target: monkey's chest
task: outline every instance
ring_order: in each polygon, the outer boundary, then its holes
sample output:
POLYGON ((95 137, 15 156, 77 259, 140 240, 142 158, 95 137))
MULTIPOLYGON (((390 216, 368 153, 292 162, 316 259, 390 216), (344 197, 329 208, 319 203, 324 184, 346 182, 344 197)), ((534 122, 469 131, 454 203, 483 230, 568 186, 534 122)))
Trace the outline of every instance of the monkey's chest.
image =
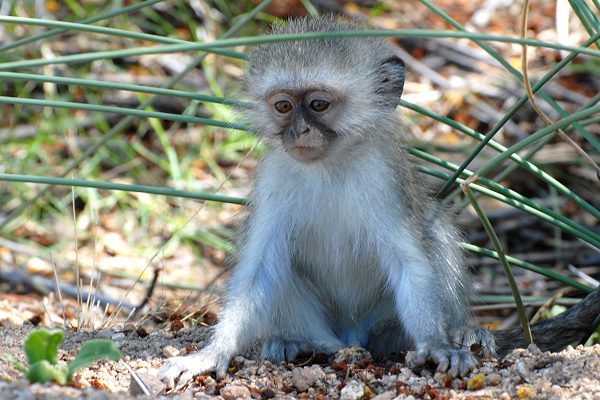
POLYGON ((330 224, 328 230, 325 224, 304 226, 304 230, 297 235, 296 252, 294 259, 294 270, 302 283, 315 297, 332 322, 343 330, 355 326, 371 323, 373 311, 389 301, 385 288, 386 281, 379 265, 380 263, 374 244, 366 235, 342 223, 338 219, 336 230, 330 224))

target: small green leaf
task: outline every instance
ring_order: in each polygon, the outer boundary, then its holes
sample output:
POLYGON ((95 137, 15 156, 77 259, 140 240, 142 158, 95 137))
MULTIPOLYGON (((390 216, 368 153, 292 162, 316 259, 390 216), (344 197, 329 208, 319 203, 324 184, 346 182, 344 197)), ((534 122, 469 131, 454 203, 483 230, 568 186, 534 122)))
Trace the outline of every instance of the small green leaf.
POLYGON ((67 377, 69 382, 71 380, 75 372, 80 369, 88 366, 97 359, 105 358, 110 360, 117 361, 121 358, 121 353, 111 340, 105 339, 97 339, 88 341, 82 345, 80 350, 73 362, 69 364, 67 377))
POLYGON ((41 360, 32 364, 26 374, 26 376, 31 383, 43 383, 51 381, 54 381, 62 385, 67 384, 67 369, 66 365, 53 366, 48 360, 41 360))
POLYGON ((37 362, 45 360, 53 365, 57 363, 57 359, 58 347, 64 336, 63 331, 59 329, 49 330, 42 327, 31 332, 27 337, 24 343, 24 349, 29 365, 33 366, 37 362))

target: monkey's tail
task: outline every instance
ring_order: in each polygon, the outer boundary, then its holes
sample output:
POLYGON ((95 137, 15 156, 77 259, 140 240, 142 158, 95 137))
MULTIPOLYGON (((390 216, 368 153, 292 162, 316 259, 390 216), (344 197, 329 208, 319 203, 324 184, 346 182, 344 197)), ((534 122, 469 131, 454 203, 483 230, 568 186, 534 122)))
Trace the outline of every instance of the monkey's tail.
MULTIPOLYGON (((554 318, 531 326, 533 341, 541 351, 560 351, 569 344, 580 341, 589 337, 600 321, 600 287, 599 287, 570 309, 554 318)), ((493 331, 498 356, 503 357, 514 348, 526 348, 527 344, 523 337, 521 327, 508 329, 493 331)))

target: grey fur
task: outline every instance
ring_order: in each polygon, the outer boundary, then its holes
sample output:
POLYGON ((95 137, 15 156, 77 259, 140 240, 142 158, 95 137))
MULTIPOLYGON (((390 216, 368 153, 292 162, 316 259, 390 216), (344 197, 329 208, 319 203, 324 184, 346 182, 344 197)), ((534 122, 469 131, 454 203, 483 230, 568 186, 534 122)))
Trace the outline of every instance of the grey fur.
MULTIPOLYGON (((414 366, 432 361, 453 375, 464 374, 476 365, 469 348, 472 343, 484 343, 483 353, 494 354, 494 340, 488 331, 469 327, 467 278, 454 227, 420 182, 403 148, 405 132, 394 110, 398 104, 404 78, 404 66, 394 53, 394 48, 384 39, 343 38, 328 40, 294 41, 256 47, 250 54, 250 64, 243 87, 251 107, 243 111, 250 126, 272 147, 258 168, 255 186, 250 196, 249 217, 238 244, 237 267, 233 270, 221 318, 208 345, 197 354, 170 359, 161 372, 164 377, 184 383, 195 375, 214 370, 223 375, 231 358, 257 339, 263 340, 262 357, 276 361, 290 360, 303 350, 331 353, 347 345, 365 345, 377 358, 408 350, 407 362, 414 366), (301 160, 289 150, 305 135, 314 135, 327 150, 314 161, 301 160), (323 92, 333 108, 312 120, 305 109, 306 87, 323 92), (273 93, 293 102, 293 112, 276 114, 271 101, 273 93), (282 138, 287 134, 293 144, 289 147, 282 138), (302 132, 294 130, 297 115, 302 132)), ((318 19, 299 19, 273 29, 275 33, 353 30, 358 26, 329 17, 318 19)))

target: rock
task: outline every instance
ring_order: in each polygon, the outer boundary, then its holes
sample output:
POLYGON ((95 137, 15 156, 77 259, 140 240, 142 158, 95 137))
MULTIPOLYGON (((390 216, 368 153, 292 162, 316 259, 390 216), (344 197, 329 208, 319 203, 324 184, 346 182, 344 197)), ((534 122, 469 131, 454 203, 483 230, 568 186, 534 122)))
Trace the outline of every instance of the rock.
POLYGON ((389 390, 391 391, 386 391, 372 398, 371 400, 391 400, 396 398, 397 396, 395 391, 393 391, 389 390))
POLYGON ((340 400, 357 400, 362 398, 365 394, 365 387, 363 383, 355 381, 351 381, 341 390, 340 395, 340 400))
POLYGON ((220 394, 225 400, 246 399, 250 399, 251 395, 250 391, 247 387, 239 385, 230 384, 225 386, 220 390, 220 394))
POLYGON ((493 373, 485 377, 485 385, 490 386, 496 386, 500 384, 502 379, 502 377, 501 375, 496 373, 493 373))
POLYGON ((526 382, 530 382, 530 373, 528 368, 526 364, 522 361, 518 361, 515 367, 515 369, 518 375, 526 382))
POLYGON ((172 346, 168 345, 163 348, 163 354, 167 357, 175 357, 179 355, 180 353, 180 351, 176 348, 172 346))
POLYGON ((161 381, 159 377, 142 372, 138 371, 134 371, 138 379, 142 382, 138 382, 134 375, 131 375, 130 385, 129 390, 129 395, 134 396, 148 394, 152 397, 157 396, 164 390, 166 385, 161 381), (149 392, 147 394, 144 389, 145 389, 149 392))
POLYGON ((362 348, 358 347, 350 347, 341 349, 334 355, 334 362, 342 362, 348 364, 355 364, 361 362, 368 361, 372 362, 372 357, 370 353, 366 350, 362 348))
POLYGON ((125 333, 121 332, 117 332, 119 333, 116 333, 111 336, 111 340, 115 342, 120 342, 124 341, 126 337, 125 333))
POLYGON ((204 386, 204 390, 206 394, 213 395, 216 393, 217 386, 217 382, 210 376, 209 376, 205 378, 202 384, 204 386))
POLYGON ((541 355, 542 353, 541 351, 535 343, 532 343, 528 345, 527 349, 531 354, 536 355, 541 355))
POLYGON ((299 392, 303 392, 307 390, 312 386, 318 381, 326 379, 326 374, 319 365, 314 365, 310 367, 296 368, 292 372, 292 376, 291 378, 292 384, 299 392))
POLYGON ((112 339, 112 336, 115 335, 115 332, 111 330, 102 330, 98 332, 96 338, 99 339, 112 339))

